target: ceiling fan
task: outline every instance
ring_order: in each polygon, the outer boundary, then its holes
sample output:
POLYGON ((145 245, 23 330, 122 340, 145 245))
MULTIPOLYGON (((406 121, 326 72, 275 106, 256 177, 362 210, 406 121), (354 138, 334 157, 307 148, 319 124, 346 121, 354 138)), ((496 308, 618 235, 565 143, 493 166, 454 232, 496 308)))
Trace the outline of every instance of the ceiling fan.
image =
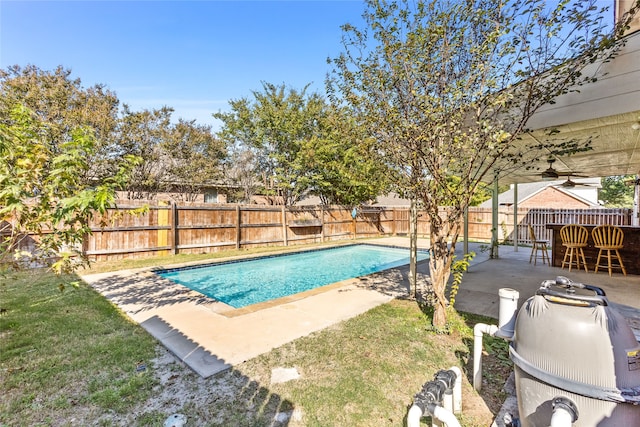
POLYGON ((571 175, 567 176, 567 180, 560 184, 556 185, 556 187, 573 188, 577 186, 586 187, 593 187, 594 185, 583 183, 575 182, 571 180, 571 176, 575 175, 571 175))
POLYGON ((568 177, 566 182, 568 187, 577 185, 572 181, 570 179, 571 176, 576 177, 586 177, 570 172, 559 172, 553 168, 553 163, 557 160, 551 158, 546 161, 549 163, 549 167, 541 173, 542 180, 546 181, 550 181, 557 180, 560 176, 564 176, 568 177), (573 183, 573 185, 570 184, 573 183))

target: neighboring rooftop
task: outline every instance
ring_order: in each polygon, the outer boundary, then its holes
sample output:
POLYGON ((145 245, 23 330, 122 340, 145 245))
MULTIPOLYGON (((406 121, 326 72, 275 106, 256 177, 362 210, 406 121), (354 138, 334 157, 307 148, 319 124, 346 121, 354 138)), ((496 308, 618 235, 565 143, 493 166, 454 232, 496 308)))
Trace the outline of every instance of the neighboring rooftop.
MULTIPOLYGON (((568 198, 573 199, 581 204, 586 208, 596 208, 601 207, 598 201, 598 189, 601 188, 601 178, 573 178, 570 180, 576 184, 573 188, 562 185, 568 180, 547 181, 519 184, 517 189, 518 199, 518 205, 522 204, 550 188, 565 195, 568 198)), ((498 198, 498 204, 501 206, 512 206, 514 203, 514 187, 512 184, 510 189, 500 194, 498 198)), ((493 199, 489 199, 478 206, 486 208, 491 208, 493 199)), ((554 206, 544 206, 538 206, 542 208, 554 206)))

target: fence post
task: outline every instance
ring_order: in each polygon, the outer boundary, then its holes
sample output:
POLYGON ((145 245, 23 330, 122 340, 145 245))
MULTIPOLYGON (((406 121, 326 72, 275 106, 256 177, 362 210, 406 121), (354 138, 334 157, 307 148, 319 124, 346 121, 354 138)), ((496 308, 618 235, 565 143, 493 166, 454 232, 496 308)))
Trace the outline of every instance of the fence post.
POLYGON ((324 242, 325 240, 324 220, 324 215, 325 211, 324 209, 324 205, 321 205, 320 207, 320 211, 321 229, 321 242, 324 242))
MULTIPOLYGON (((159 201, 158 204, 159 210, 158 208, 157 223, 158 227, 164 227, 169 225, 169 211, 170 207, 168 202, 164 201, 159 201), (167 207, 165 209, 159 207, 167 207)), ((164 230, 158 229, 157 232, 157 247, 168 246, 168 237, 169 231, 165 229, 164 230)), ((158 255, 166 255, 168 251, 162 250, 163 251, 158 251, 158 255)))
POLYGON ((282 230, 284 246, 288 246, 287 226, 286 215, 286 210, 284 204, 281 209, 282 215, 282 230))
POLYGON ((171 226, 172 242, 171 251, 174 256, 178 253, 179 236, 179 232, 178 225, 179 225, 178 212, 177 204, 174 202, 171 203, 172 217, 171 226))
POLYGON ((391 235, 394 236, 396 235, 396 210, 394 207, 391 211, 391 235))
POLYGON ((513 184, 514 197, 513 204, 513 212, 514 216, 513 227, 513 244, 514 252, 518 252, 519 229, 518 228, 518 184, 517 182, 513 184))
POLYGON ((240 206, 236 204, 236 249, 240 249, 241 233, 241 229, 240 225, 241 221, 241 217, 240 206))

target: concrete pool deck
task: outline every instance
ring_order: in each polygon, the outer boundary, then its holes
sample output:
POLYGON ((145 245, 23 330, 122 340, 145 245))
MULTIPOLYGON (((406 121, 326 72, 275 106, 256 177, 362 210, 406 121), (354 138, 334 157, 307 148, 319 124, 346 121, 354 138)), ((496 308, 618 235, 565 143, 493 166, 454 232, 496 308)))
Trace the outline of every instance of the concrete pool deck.
MULTIPOLYGON (((408 292, 408 267, 404 266, 361 278, 349 280, 307 292, 296 296, 237 310, 155 275, 150 268, 84 275, 83 279, 116 305, 134 321, 138 323, 196 372, 205 378, 264 353, 291 341, 365 312, 398 296, 406 296, 408 292)), ((523 247, 516 251, 511 247, 501 246, 499 259, 489 260, 487 252, 482 252, 480 244, 471 244, 469 249, 478 253, 464 279, 456 300, 457 310, 498 318, 499 305, 498 289, 506 287, 518 290, 520 294, 520 304, 533 295, 543 280, 563 275, 572 279, 604 288, 611 302, 627 305, 620 307, 635 328, 640 331, 640 276, 624 276, 617 274, 610 278, 605 272, 597 274, 563 270, 545 265, 527 263, 531 248, 523 247)), ((392 237, 357 242, 399 246, 409 246, 407 237, 392 237)), ((417 269, 422 277, 428 273, 428 262, 420 262, 417 269)), ((419 238, 418 247, 427 249, 428 241, 419 238)))
POLYGON ((367 311, 394 298, 392 294, 364 288, 358 285, 359 279, 351 279, 272 302, 263 303, 237 310, 155 275, 149 268, 88 275, 82 278, 144 328, 168 349, 200 375, 205 378, 271 350, 286 343, 367 311))

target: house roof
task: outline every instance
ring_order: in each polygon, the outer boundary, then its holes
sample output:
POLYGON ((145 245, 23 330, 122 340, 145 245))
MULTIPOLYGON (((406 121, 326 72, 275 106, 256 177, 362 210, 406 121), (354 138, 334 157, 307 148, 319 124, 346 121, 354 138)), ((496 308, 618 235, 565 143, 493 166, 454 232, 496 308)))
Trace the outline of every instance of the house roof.
POLYGON ((401 198, 395 193, 391 193, 387 195, 381 195, 377 197, 375 202, 370 205, 374 206, 404 206, 402 207, 410 206, 411 202, 410 199, 401 198))
MULTIPOLYGON (((569 187, 564 187, 561 185, 567 181, 563 180, 526 183, 518 185, 518 205, 549 187, 553 187, 559 191, 590 206, 599 207, 598 204, 580 195, 574 188, 582 189, 585 186, 578 186, 573 188, 569 187)), ((572 178, 573 182, 591 187, 595 191, 601 187, 601 178, 572 178)), ((513 205, 514 201, 514 187, 498 195, 498 205, 513 205)), ((488 208, 492 207, 492 199, 489 199, 478 206, 488 208)))

